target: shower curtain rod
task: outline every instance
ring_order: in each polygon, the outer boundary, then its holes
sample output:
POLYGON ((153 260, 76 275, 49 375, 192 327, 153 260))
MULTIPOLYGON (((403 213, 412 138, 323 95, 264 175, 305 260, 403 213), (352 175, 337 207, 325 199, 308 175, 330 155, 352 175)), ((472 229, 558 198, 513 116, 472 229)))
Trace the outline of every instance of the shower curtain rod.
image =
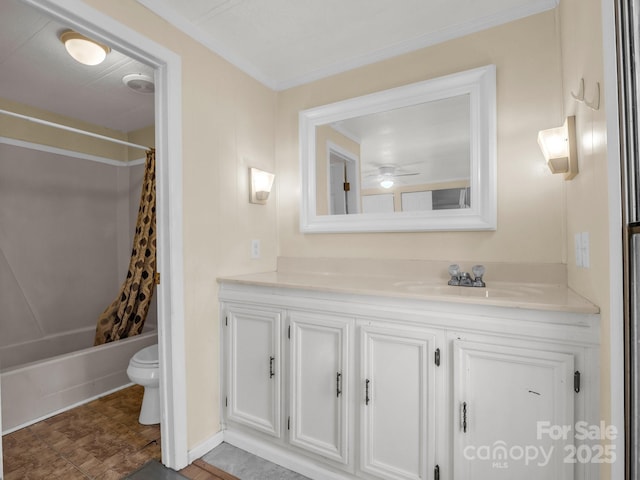
POLYGON ((144 150, 150 150, 151 148, 146 146, 140 145, 125 141, 87 131, 52 122, 33 117, 28 116, 5 110, 0 109, 0 114, 4 114, 25 120, 32 122, 76 133, 127 146, 144 150))

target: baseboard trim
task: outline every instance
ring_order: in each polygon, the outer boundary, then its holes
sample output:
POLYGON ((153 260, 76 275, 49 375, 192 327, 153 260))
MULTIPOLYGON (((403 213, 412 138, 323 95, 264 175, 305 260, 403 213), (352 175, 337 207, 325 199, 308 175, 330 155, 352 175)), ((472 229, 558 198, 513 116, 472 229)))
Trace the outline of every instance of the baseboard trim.
POLYGON ((223 430, 215 434, 188 451, 188 460, 189 464, 200 458, 213 449, 223 443, 224 439, 224 435, 223 430))
POLYGON ((225 442, 271 462, 315 480, 352 480, 357 477, 348 473, 340 473, 329 469, 325 466, 304 457, 291 452, 285 451, 277 446, 256 439, 248 435, 236 431, 224 430, 223 434, 225 442))

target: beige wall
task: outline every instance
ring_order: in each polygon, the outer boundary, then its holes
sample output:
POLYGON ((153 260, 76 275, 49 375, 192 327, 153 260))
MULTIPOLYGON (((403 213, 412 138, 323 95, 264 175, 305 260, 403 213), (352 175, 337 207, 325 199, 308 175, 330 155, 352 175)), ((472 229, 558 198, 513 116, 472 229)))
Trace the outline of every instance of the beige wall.
POLYGON ((274 269, 276 254, 276 216, 277 192, 273 192, 266 206, 248 204, 248 167, 253 166, 275 172, 274 158, 276 93, 258 83, 133 0, 106 2, 99 0, 85 0, 90 5, 178 54, 182 59, 183 185, 184 280, 188 426, 188 447, 192 448, 220 430, 218 378, 219 364, 219 327, 216 277, 225 274, 274 269), (261 239, 262 259, 250 260, 251 239, 261 239))
MULTIPOLYGON (((585 98, 592 102, 596 93, 597 83, 604 85, 601 0, 562 0, 560 10, 561 40, 563 64, 563 92, 565 115, 576 115, 577 144, 579 164, 579 174, 571 181, 565 184, 566 191, 568 270, 569 286, 601 307, 601 358, 600 365, 601 387, 601 418, 609 424, 611 419, 610 342, 610 322, 622 320, 609 318, 610 305, 609 286, 609 228, 607 179, 606 125, 605 98, 601 96, 600 109, 595 111, 572 98, 571 92, 578 92, 580 79, 585 78, 585 98), (590 238, 590 268, 577 268, 575 259, 574 234, 588 231, 590 238)), ((602 464, 602 479, 611 478, 609 465, 602 464)), ((618 431, 623 432, 622 426, 618 425, 618 431)))
POLYGON ((537 144, 537 131, 559 123, 562 115, 559 39, 555 12, 547 12, 332 77, 282 92, 279 97, 277 150, 280 202, 278 207, 280 256, 333 256, 431 259, 444 260, 502 261, 563 262, 565 258, 563 180, 557 176, 552 176, 546 167, 537 144), (300 234, 298 227, 299 201, 298 137, 298 111, 336 101, 481 66, 495 63, 497 67, 498 168, 498 229, 494 232, 363 234, 300 234))

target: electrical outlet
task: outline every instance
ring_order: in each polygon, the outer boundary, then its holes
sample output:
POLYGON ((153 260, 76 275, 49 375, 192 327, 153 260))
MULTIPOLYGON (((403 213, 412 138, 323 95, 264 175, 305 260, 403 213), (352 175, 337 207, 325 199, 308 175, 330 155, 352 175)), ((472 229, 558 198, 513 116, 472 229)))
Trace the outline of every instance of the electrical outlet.
POLYGON ((251 258, 254 259, 259 259, 260 257, 260 240, 258 239, 253 239, 251 243, 251 258))

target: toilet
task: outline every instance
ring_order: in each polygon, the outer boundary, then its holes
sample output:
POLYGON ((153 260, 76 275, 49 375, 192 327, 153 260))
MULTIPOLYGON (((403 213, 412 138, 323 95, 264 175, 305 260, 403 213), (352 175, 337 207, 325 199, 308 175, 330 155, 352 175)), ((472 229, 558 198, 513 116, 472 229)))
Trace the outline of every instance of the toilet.
POLYGON ((127 370, 127 374, 130 380, 134 383, 144 387, 144 394, 139 419, 139 423, 145 425, 151 425, 160 423, 160 405, 159 382, 159 368, 158 345, 154 344, 139 351, 131 358, 127 370))

